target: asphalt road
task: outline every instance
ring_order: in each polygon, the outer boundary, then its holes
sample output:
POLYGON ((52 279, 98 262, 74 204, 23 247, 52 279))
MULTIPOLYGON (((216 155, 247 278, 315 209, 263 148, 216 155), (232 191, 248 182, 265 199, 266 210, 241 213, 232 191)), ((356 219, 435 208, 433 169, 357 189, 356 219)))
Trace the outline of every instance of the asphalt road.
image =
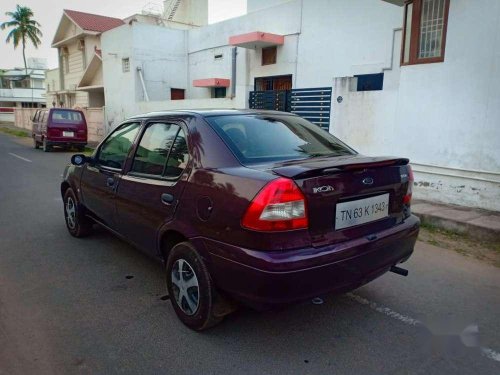
POLYGON ((166 293, 161 265, 101 229, 87 239, 74 239, 66 232, 59 189, 62 171, 71 154, 67 152, 44 153, 33 149, 29 140, 0 134, 0 374, 142 373, 147 374, 417 374, 500 374, 500 269, 463 257, 457 253, 418 242, 414 256, 405 264, 411 274, 406 278, 390 273, 347 295, 325 297, 322 305, 307 302, 279 311, 261 313, 243 310, 229 317, 220 325, 204 333, 194 333, 179 323, 169 302, 161 299, 166 293))

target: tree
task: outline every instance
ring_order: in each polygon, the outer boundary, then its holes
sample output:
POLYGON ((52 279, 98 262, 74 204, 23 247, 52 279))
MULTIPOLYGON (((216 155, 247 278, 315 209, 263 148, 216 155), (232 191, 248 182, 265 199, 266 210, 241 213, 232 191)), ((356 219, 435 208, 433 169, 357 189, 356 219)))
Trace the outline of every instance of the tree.
POLYGON ((41 43, 40 37, 42 36, 42 31, 38 28, 42 26, 33 19, 33 11, 28 7, 17 5, 15 12, 7 12, 4 14, 12 19, 1 24, 0 25, 0 29, 4 30, 7 28, 12 28, 7 36, 6 41, 8 43, 12 41, 14 45, 14 50, 18 47, 20 42, 22 44, 24 65, 25 69, 25 74, 28 75, 27 70, 27 66, 25 54, 26 42, 30 40, 36 49, 41 43))

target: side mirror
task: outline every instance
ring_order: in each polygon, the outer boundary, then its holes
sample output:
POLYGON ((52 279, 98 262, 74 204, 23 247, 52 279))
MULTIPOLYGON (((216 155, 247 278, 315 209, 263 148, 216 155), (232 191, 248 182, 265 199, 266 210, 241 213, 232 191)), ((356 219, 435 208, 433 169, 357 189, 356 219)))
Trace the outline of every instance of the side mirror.
POLYGON ((84 165, 84 164, 89 162, 93 159, 83 154, 76 154, 71 157, 71 164, 78 166, 84 165))

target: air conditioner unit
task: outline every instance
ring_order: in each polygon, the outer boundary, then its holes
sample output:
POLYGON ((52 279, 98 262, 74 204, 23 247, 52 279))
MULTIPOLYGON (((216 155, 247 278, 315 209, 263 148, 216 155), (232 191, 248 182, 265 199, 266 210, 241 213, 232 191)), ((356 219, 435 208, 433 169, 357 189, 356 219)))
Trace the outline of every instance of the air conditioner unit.
POLYGON ((85 46, 85 42, 84 39, 80 39, 79 41, 78 39, 78 50, 84 50, 85 46))

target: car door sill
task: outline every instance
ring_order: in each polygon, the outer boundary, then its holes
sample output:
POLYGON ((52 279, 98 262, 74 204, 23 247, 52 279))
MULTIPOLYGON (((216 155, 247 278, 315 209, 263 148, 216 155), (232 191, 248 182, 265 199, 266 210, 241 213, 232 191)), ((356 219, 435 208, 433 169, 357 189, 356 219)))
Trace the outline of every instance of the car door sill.
POLYGON ((157 255, 157 251, 155 251, 155 254, 150 253, 150 252, 143 249, 133 242, 129 240, 125 237, 115 230, 111 228, 98 219, 91 215, 85 215, 88 217, 93 220, 96 224, 100 225, 108 231, 110 232, 121 240, 127 243, 148 256, 158 261, 163 262, 163 259, 159 256, 157 255))

